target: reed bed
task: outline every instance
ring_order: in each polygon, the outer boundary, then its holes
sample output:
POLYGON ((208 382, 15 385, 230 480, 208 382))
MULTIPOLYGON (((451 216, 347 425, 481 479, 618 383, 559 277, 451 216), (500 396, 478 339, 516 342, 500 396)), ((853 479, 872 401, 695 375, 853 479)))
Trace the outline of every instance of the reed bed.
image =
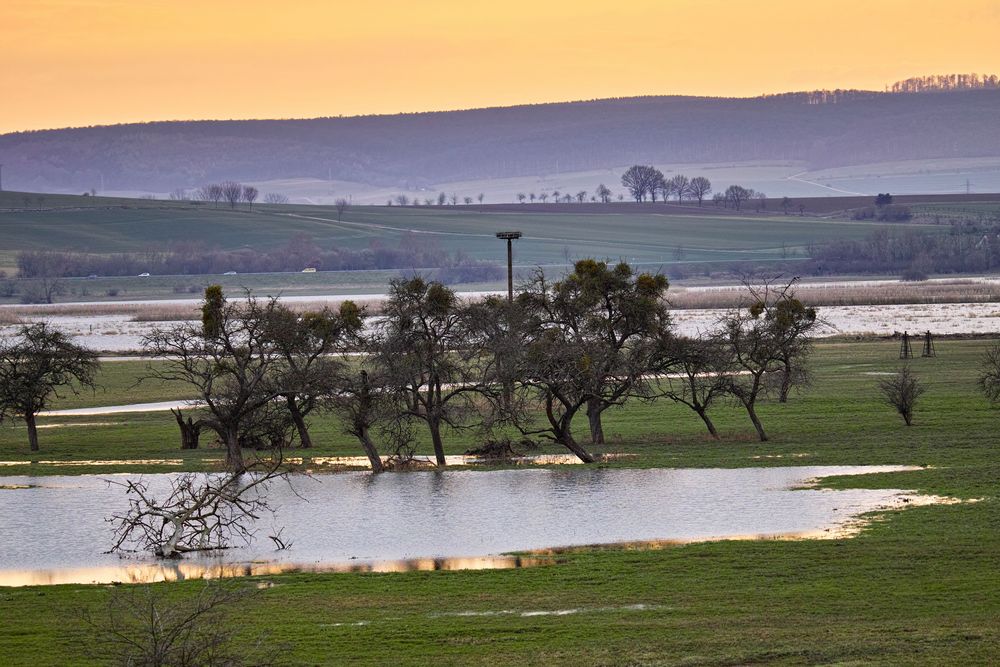
MULTIPOLYGON (((809 306, 848 306, 1000 302, 1000 284, 960 279, 953 281, 944 281, 901 283, 888 281, 884 284, 852 283, 812 285, 806 283, 797 285, 795 290, 796 296, 809 306)), ((740 286, 722 288, 698 289, 672 288, 668 293, 668 301, 673 309, 712 309, 733 307, 745 302, 747 298, 746 290, 740 286)))

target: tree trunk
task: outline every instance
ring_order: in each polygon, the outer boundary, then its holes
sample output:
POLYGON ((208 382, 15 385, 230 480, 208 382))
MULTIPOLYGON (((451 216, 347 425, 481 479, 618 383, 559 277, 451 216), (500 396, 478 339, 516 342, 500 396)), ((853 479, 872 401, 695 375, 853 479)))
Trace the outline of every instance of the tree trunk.
POLYGON ((596 445, 605 443, 602 421, 602 416, 603 408, 600 399, 588 399, 587 408, 587 412, 592 444, 596 445))
POLYGON ((788 398, 792 384, 792 367, 788 364, 784 364, 782 370, 782 380, 779 395, 779 403, 787 403, 788 398))
POLYGON ((582 448, 575 440, 567 427, 560 436, 559 442, 562 444, 581 460, 585 463, 593 463, 596 461, 595 457, 582 448))
POLYGON ((240 474, 244 473, 246 470, 239 438, 239 429, 236 427, 230 427, 225 430, 223 438, 226 446, 226 467, 231 473, 240 474))
POLYGON ((749 416, 758 434, 760 441, 767 441, 768 438, 760 421, 755 411, 755 407, 753 403, 744 403, 749 416))
POLYGON ((696 408, 696 412, 703 421, 712 437, 717 440, 719 439, 719 435, 705 408, 696 408))
POLYGON ((201 425, 195 422, 189 417, 185 421, 180 410, 170 409, 174 415, 179 427, 181 435, 181 450, 193 449, 197 449, 199 444, 201 425))
POLYGON ((291 394, 286 397, 287 406, 298 433, 300 440, 300 444, 302 448, 312 448, 312 444, 308 429, 301 411, 294 395, 291 394))
POLYGON ((359 439, 368 458, 372 467, 373 473, 380 473, 384 471, 384 467, 376 447, 370 438, 367 426, 362 426, 359 432, 359 439))
POLYGON ((440 467, 444 467, 446 463, 440 431, 440 422, 435 418, 428 419, 428 425, 430 430, 437 464, 440 467))
POLYGON ((34 452, 39 451, 38 438, 37 432, 36 417, 34 413, 29 413, 24 417, 27 425, 30 450, 34 452))

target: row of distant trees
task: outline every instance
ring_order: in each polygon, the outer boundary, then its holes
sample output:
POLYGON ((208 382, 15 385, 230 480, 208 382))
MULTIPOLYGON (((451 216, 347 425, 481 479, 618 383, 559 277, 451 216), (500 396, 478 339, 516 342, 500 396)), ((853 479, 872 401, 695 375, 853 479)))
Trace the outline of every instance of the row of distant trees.
POLYGON ((296 235, 281 247, 266 252, 248 248, 236 250, 207 250, 188 244, 178 244, 168 251, 130 252, 107 255, 65 251, 21 251, 17 256, 18 271, 21 278, 33 280, 91 276, 133 276, 147 272, 156 275, 209 275, 235 271, 239 273, 258 273, 300 271, 307 267, 328 270, 412 269, 437 268, 440 280, 447 283, 492 280, 502 278, 500 268, 493 263, 472 259, 460 251, 450 253, 434 242, 411 236, 404 237, 396 248, 375 241, 367 248, 357 250, 337 247, 324 248, 305 235, 296 235))
POLYGON ((443 192, 439 192, 436 197, 428 197, 420 198, 415 196, 411 197, 405 194, 400 194, 393 198, 387 200, 387 205, 390 206, 396 205, 401 206, 421 206, 419 205, 431 206, 435 205, 440 206, 450 205, 454 206, 460 203, 467 205, 471 205, 476 202, 483 204, 487 195, 480 193, 474 198, 471 196, 465 196, 460 198, 457 194, 453 193, 449 195, 443 192))
POLYGON ((805 382, 811 332, 819 323, 816 313, 795 298, 790 284, 749 287, 747 306, 722 314, 710 335, 695 339, 674 334, 664 298, 669 284, 662 274, 637 273, 625 262, 613 266, 587 258, 562 280, 552 282, 540 269, 510 303, 500 296, 465 302, 443 284, 418 278, 393 281, 378 318, 348 301, 337 311, 295 313, 276 300, 226 300, 217 286, 207 289, 202 322, 181 324, 152 333, 145 342, 145 353, 166 360, 149 371, 158 380, 188 384, 205 406, 186 418, 176 413, 184 447, 196 447, 202 429, 214 432, 226 447, 229 470, 242 470, 244 448, 277 446, 296 437, 302 447, 310 447, 309 417, 325 410, 337 415, 346 432, 356 438, 376 471, 383 469, 382 453, 400 461, 412 458, 417 427, 427 430, 438 466, 445 464, 444 441, 454 430, 475 432, 485 445, 480 453, 506 453, 542 440, 559 444, 587 463, 597 459, 574 432, 575 418, 585 416, 591 444, 604 442, 602 414, 631 400, 671 400, 693 409, 713 437, 719 437, 709 413, 713 405, 728 397, 744 407, 761 441, 768 437, 756 410, 759 401, 772 394, 782 401, 805 382), (511 432, 523 440, 512 443, 511 432))

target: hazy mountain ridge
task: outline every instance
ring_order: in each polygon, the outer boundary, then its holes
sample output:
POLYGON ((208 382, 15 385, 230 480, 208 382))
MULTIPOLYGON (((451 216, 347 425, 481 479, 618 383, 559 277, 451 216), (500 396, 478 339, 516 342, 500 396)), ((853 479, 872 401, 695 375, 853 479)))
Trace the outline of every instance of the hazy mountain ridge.
POLYGON ((1000 108, 1000 90, 984 89, 926 93, 877 93, 869 91, 840 91, 818 104, 815 92, 755 98, 641 97, 444 112, 299 120, 179 121, 15 133, 0 136, 0 163, 4 164, 4 188, 28 190, 82 190, 103 188, 171 190, 229 178, 249 181, 301 177, 330 178, 403 188, 464 179, 483 179, 606 168, 629 163, 801 160, 814 169, 879 161, 1000 155, 1000 126, 994 121, 1000 108))

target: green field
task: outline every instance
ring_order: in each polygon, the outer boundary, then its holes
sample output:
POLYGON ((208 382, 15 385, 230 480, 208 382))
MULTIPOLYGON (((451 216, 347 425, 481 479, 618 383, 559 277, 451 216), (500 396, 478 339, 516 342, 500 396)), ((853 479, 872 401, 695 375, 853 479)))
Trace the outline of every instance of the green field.
MULTIPOLYGON (((535 664, 634 665, 824 664, 989 664, 1000 650, 1000 506, 996 493, 1000 469, 995 436, 1000 416, 978 393, 974 381, 986 341, 940 341, 937 359, 916 359, 912 365, 928 386, 910 429, 877 399, 875 374, 897 367, 895 342, 824 342, 816 345, 814 387, 786 405, 767 404, 761 414, 774 439, 762 444, 752 440, 748 421, 734 408, 716 410, 723 441, 706 440, 693 413, 663 404, 631 405, 608 417, 609 451, 632 452, 638 457, 614 466, 725 467, 754 465, 913 464, 928 467, 919 471, 828 479, 832 487, 905 488, 978 501, 893 511, 856 538, 790 542, 744 541, 697 544, 655 551, 600 549, 564 554, 555 565, 523 570, 392 574, 295 574, 259 578, 269 586, 236 613, 242 639, 249 641, 265 632, 271 640, 287 645, 280 664, 512 665, 535 664), (565 615, 523 615, 534 611, 577 610, 565 615)), ((111 587, 71 585, 0 590, 0 653, 10 665, 80 664, 88 636, 80 610, 99 606, 111 593, 111 587)), ((51 420, 42 423, 114 421, 115 425, 43 430, 42 459, 179 457, 171 417, 163 413, 51 420)), ((106 364, 106 393, 87 399, 91 404, 176 395, 156 386, 137 396, 130 388, 141 363, 106 364)), ((314 422, 317 453, 360 453, 329 419, 314 422)), ((29 461, 22 428, 8 425, 0 429, 0 459, 29 461)), ((68 469, 27 463, 4 471, 13 474, 115 472, 115 467, 68 469)), ((200 469, 218 450, 187 453, 185 468, 200 469)), ((201 583, 161 584, 180 596, 196 593, 201 583)), ((472 440, 467 436, 449 438, 449 451, 461 452, 472 440)))
MULTIPOLYGON (((863 238, 885 225, 750 212, 739 215, 695 209, 683 215, 663 214, 645 208, 638 212, 625 206, 618 212, 588 213, 589 205, 552 205, 552 212, 480 211, 476 206, 420 207, 355 206, 348 209, 339 222, 332 206, 256 206, 253 212, 199 204, 94 198, 73 197, 46 195, 54 200, 43 209, 0 210, 0 232, 4 239, 2 251, 9 266, 18 250, 58 249, 102 254, 168 249, 180 241, 201 247, 234 250, 242 248, 269 249, 282 246, 297 235, 307 235, 323 247, 340 247, 358 250, 379 243, 392 248, 417 243, 430 243, 452 252, 460 250, 476 259, 502 259, 503 245, 495 239, 494 232, 515 227, 526 235, 516 246, 518 264, 563 264, 569 258, 591 256, 656 263, 779 259, 797 254, 801 257, 809 244, 826 240, 863 238)), ((19 205, 18 193, 0 193, 0 209, 19 205)))

